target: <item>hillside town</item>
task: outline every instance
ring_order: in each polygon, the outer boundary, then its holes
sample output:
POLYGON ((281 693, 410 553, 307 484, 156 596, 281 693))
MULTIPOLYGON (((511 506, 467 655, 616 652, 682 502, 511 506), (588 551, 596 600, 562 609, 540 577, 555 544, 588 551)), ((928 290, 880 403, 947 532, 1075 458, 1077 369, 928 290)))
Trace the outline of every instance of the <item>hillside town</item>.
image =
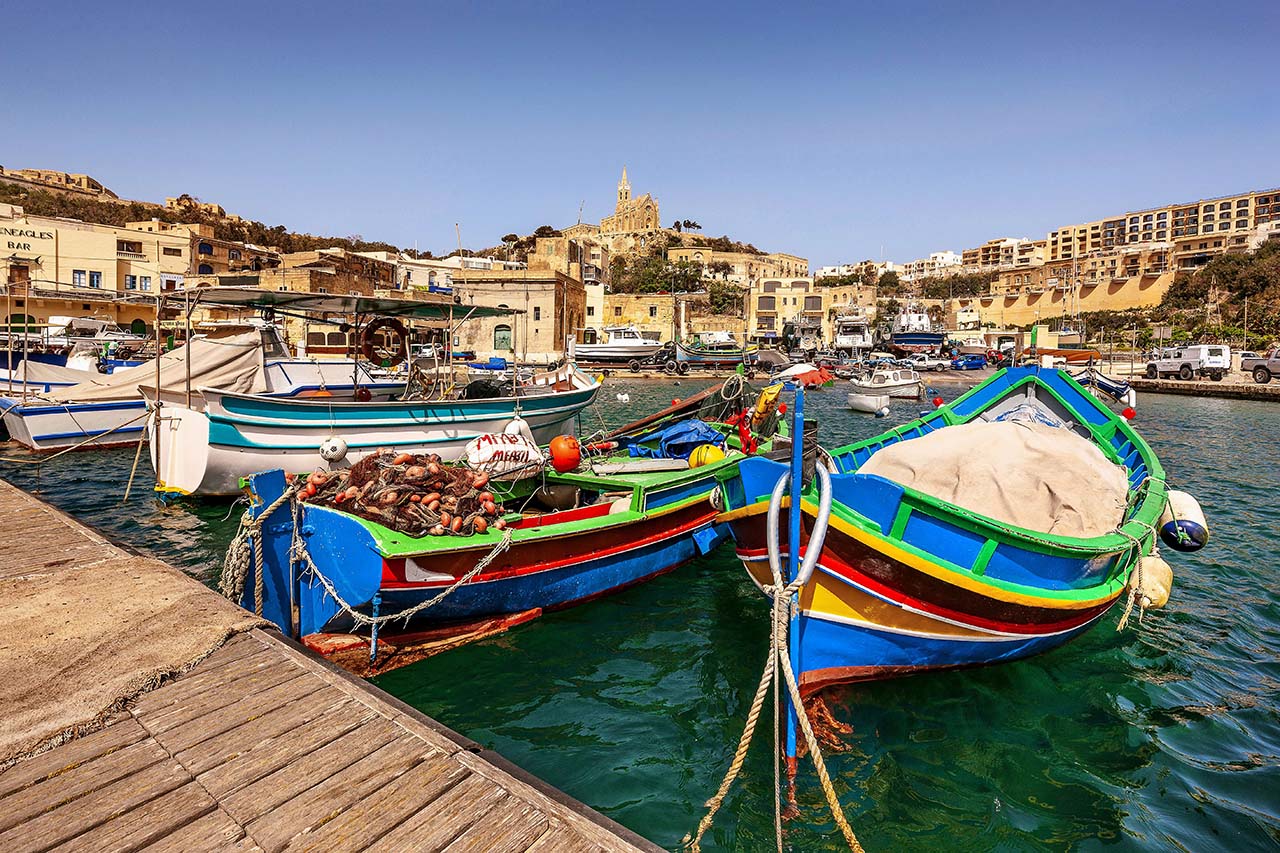
MULTIPOLYGON (((962 251, 940 251, 910 262, 872 261, 811 268, 807 258, 697 234, 698 224, 687 220, 663 227, 658 200, 648 192, 635 197, 625 166, 617 183, 614 213, 598 222, 543 228, 482 253, 459 251, 442 258, 393 248, 359 251, 337 245, 299 251, 221 238, 216 223, 245 221, 218 205, 179 195, 159 204, 126 201, 91 176, 40 169, 0 170, 0 184, 12 199, 31 193, 154 207, 154 216, 117 225, 38 215, 18 203, 0 203, 0 280, 6 282, 11 322, 46 324, 50 317, 92 315, 144 334, 151 329, 153 308, 146 299, 115 300, 190 287, 227 286, 320 293, 407 297, 449 293, 458 304, 521 309, 521 315, 468 323, 457 345, 484 357, 516 354, 537 361, 555 360, 569 336, 590 345, 618 326, 633 328, 649 340, 664 341, 720 332, 763 346, 802 341, 811 349, 837 346, 844 320, 887 324, 910 303, 956 334, 1000 333, 1045 323, 1072 327, 1082 313, 1131 311, 1160 305, 1178 275, 1192 273, 1223 253, 1249 253, 1280 233, 1280 190, 1263 190, 1138 210, 1054 229, 1042 239, 1000 237, 962 251), (628 266, 648 262, 647 276, 628 276, 628 266)), ((288 334, 319 352, 343 353, 351 346, 346 332, 305 328, 291 322, 288 334)))

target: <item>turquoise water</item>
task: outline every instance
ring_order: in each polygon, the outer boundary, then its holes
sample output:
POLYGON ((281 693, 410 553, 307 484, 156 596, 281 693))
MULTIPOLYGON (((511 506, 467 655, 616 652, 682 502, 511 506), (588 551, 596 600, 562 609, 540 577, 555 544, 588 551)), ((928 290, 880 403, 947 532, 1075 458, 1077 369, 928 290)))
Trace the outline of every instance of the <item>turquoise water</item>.
MULTIPOLYGON (((855 686, 827 696, 834 717, 851 729, 827 760, 849 818, 867 850, 1259 850, 1280 847, 1280 596, 1276 589, 1275 503, 1280 490, 1280 448, 1275 437, 1280 408, 1264 403, 1142 395, 1137 425, 1164 460, 1172 484, 1197 494, 1213 525, 1213 541, 1201 555, 1169 557, 1177 576, 1170 607, 1117 634, 1114 615, 1072 644, 1037 658, 1004 666, 855 686)), ((380 677, 376 684, 667 848, 694 828, 731 758, 766 652, 766 611, 728 547, 659 579, 380 677)), ((63 457, 39 468, 0 462, 0 475, 40 494, 118 540, 211 579, 236 522, 228 504, 163 509, 142 495, 119 504, 133 456, 128 450, 63 457)), ((765 727, 704 848, 772 849, 772 774, 765 727)), ((829 445, 872 434, 912 416, 921 404, 897 401, 888 420, 842 411, 843 392, 809 394, 807 404, 829 445)), ((842 849, 810 766, 802 764, 798 782, 800 816, 787 825, 786 840, 794 850, 842 849)), ((702 386, 688 379, 680 385, 614 382, 586 423, 619 423, 702 386), (629 391, 628 405, 612 397, 629 391)))

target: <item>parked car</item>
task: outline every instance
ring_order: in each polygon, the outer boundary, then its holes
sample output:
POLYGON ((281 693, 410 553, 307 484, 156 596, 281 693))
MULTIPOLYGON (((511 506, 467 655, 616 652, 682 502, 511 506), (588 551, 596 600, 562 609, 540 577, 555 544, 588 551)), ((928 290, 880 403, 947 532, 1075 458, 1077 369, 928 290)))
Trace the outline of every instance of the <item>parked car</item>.
POLYGON ((910 356, 906 361, 908 366, 912 367, 918 371, 924 371, 928 370, 939 371, 947 369, 950 365, 951 361, 940 357, 922 353, 917 353, 910 356))
POLYGON ((1184 380, 1207 376, 1214 381, 1220 381, 1231 368, 1230 348, 1224 345, 1212 345, 1200 344, 1173 348, 1167 348, 1158 353, 1146 366, 1146 376, 1151 379, 1177 377, 1184 380))
POLYGON ((986 356, 978 353, 972 353, 959 356, 950 362, 951 369, 956 370, 977 370, 984 369, 987 365, 986 356))
POLYGON ((1265 356, 1260 356, 1250 353, 1244 354, 1241 359, 1241 370, 1247 374, 1251 375, 1257 384, 1268 384, 1272 378, 1280 378, 1280 350, 1275 350, 1265 356))

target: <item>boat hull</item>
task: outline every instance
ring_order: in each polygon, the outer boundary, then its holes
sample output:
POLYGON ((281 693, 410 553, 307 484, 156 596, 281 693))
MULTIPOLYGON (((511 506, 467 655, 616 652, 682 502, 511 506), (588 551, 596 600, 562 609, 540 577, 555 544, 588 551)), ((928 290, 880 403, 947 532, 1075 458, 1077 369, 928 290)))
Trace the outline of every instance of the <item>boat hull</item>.
POLYGON ((316 401, 283 401, 255 395, 235 395, 206 391, 205 411, 165 405, 158 426, 152 428, 151 457, 159 491, 183 495, 216 496, 239 494, 241 477, 273 469, 301 471, 347 467, 383 447, 411 453, 436 453, 448 461, 460 458, 466 445, 479 435, 502 432, 519 411, 540 445, 567 431, 572 420, 595 398, 599 386, 529 397, 433 403, 399 402, 327 405, 316 401), (342 459, 328 461, 320 454, 320 444, 338 436, 348 447, 342 459))
POLYGON ((882 396, 897 398, 918 399, 922 393, 922 382, 918 380, 904 383, 891 384, 869 385, 862 384, 855 381, 851 382, 849 386, 852 394, 877 397, 882 396))
POLYGON ((0 411, 4 412, 3 419, 11 439, 32 450, 51 451, 81 445, 86 449, 98 449, 137 443, 144 431, 146 406, 143 400, 102 403, 55 403, 17 400, 0 396, 0 411))
POLYGON ((890 396, 886 394, 872 394, 850 393, 847 397, 847 403, 849 408, 854 411, 863 413, 874 414, 889 405, 890 396))
POLYGON ((644 360, 656 354, 664 346, 659 343, 643 345, 639 344, 633 345, 628 344, 613 346, 607 344, 599 345, 575 344, 575 356, 579 361, 592 362, 613 362, 624 363, 634 359, 644 360))

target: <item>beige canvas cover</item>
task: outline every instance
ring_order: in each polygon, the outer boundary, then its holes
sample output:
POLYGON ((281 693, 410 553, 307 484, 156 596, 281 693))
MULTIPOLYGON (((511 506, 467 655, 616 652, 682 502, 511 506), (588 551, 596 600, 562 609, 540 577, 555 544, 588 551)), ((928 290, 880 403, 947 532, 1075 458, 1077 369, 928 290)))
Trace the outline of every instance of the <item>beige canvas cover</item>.
POLYGON ((1110 462, 1093 443, 1071 431, 1031 422, 977 422, 950 427, 880 449, 859 469, 859 473, 874 474, 993 519, 1035 531, 1073 537, 1092 537, 1110 532, 1123 522, 1128 486, 1124 467, 1110 462))
MULTIPOLYGON (((191 341, 191 389, 203 386, 241 393, 259 393, 267 389, 262 356, 261 334, 256 331, 220 338, 196 338, 191 341)), ((147 396, 153 396, 156 383, 156 363, 152 360, 141 365, 117 371, 109 375, 96 374, 86 381, 66 388, 56 389, 44 397, 59 402, 133 401, 139 399, 139 389, 151 389, 147 396)), ((160 384, 165 398, 174 398, 184 394, 187 386, 187 358, 184 345, 160 357, 160 384)))
MULTIPOLYGON (((42 385, 46 383, 78 383, 102 374, 69 367, 25 360, 18 363, 12 372, 15 392, 24 377, 29 383, 42 385)), ((8 377, 0 381, 0 391, 8 392, 8 377)))

